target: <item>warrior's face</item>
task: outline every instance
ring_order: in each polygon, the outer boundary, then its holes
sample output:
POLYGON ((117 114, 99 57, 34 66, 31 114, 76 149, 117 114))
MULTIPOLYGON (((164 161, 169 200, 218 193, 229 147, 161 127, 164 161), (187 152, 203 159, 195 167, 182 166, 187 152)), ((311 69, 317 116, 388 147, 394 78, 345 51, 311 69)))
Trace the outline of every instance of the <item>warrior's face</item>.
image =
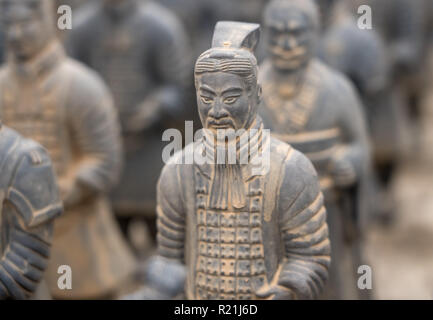
POLYGON ((281 10, 274 9, 269 12, 265 19, 265 29, 267 36, 267 43, 269 55, 274 66, 278 70, 290 72, 296 71, 306 66, 314 54, 314 47, 316 40, 316 28, 308 15, 301 10, 297 10, 294 6, 289 8, 281 8, 281 10))
POLYGON ((243 78, 238 75, 226 72, 208 72, 196 76, 198 108, 201 120, 204 127, 210 130, 215 134, 217 130, 223 130, 234 129, 232 130, 248 129, 256 117, 259 98, 258 94, 259 90, 257 84, 253 88, 249 88, 243 78))
POLYGON ((49 8, 51 8, 47 0, 0 0, 0 19, 4 26, 4 31, 6 43, 12 54, 19 60, 28 60, 40 52, 55 35, 52 18, 52 13, 49 8))

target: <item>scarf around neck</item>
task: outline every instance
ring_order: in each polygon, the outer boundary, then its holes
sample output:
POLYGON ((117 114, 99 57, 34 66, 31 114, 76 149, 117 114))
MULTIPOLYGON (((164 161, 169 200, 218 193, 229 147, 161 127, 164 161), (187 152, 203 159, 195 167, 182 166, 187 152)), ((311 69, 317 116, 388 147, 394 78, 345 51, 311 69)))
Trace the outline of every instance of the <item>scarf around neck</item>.
POLYGON ((246 194, 245 169, 249 167, 253 159, 258 156, 263 147, 263 125, 261 120, 258 116, 250 129, 245 131, 238 137, 232 141, 219 143, 205 131, 204 138, 204 147, 207 159, 212 168, 212 174, 209 205, 210 209, 227 210, 230 204, 236 209, 240 209, 246 207, 246 194), (229 150, 234 150, 236 148, 236 161, 234 164, 232 159, 230 160, 228 154, 229 150), (225 161, 221 161, 221 154, 225 155, 225 161))

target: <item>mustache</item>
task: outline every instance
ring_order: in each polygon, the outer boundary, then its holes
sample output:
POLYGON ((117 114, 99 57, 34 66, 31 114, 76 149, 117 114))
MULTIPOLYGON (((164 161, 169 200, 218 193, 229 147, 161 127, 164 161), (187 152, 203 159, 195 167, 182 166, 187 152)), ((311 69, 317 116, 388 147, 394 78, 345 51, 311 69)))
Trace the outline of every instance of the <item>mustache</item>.
POLYGON ((303 46, 299 46, 293 49, 287 50, 282 48, 278 46, 273 46, 270 50, 272 54, 281 58, 289 60, 306 54, 306 48, 303 46))
POLYGON ((207 119, 207 126, 233 126, 234 128, 234 122, 231 118, 227 117, 222 118, 217 120, 217 119, 211 117, 207 119))

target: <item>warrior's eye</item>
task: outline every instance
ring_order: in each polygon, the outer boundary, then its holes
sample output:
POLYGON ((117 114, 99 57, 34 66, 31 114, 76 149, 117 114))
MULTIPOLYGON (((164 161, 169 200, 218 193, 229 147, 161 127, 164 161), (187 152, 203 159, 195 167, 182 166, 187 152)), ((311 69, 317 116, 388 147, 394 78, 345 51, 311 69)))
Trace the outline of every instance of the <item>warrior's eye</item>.
POLYGON ((201 96, 201 99, 203 103, 208 104, 212 103, 213 99, 209 97, 203 96, 201 96))
POLYGON ((232 96, 234 97, 226 97, 228 98, 224 99, 224 103, 227 104, 232 104, 236 102, 238 98, 237 96, 232 96))

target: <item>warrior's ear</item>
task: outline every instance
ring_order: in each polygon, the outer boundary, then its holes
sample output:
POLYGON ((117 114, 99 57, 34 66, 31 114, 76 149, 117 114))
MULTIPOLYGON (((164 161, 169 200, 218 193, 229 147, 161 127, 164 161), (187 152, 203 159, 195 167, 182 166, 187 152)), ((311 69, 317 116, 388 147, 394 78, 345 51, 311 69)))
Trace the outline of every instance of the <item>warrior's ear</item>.
POLYGON ((258 24, 247 23, 227 21, 221 21, 216 24, 212 44, 212 48, 222 48, 245 49, 253 53, 257 47, 260 37, 260 25, 258 24))
POLYGON ((262 100, 262 93, 263 93, 261 84, 259 82, 257 85, 257 105, 260 105, 262 100))

